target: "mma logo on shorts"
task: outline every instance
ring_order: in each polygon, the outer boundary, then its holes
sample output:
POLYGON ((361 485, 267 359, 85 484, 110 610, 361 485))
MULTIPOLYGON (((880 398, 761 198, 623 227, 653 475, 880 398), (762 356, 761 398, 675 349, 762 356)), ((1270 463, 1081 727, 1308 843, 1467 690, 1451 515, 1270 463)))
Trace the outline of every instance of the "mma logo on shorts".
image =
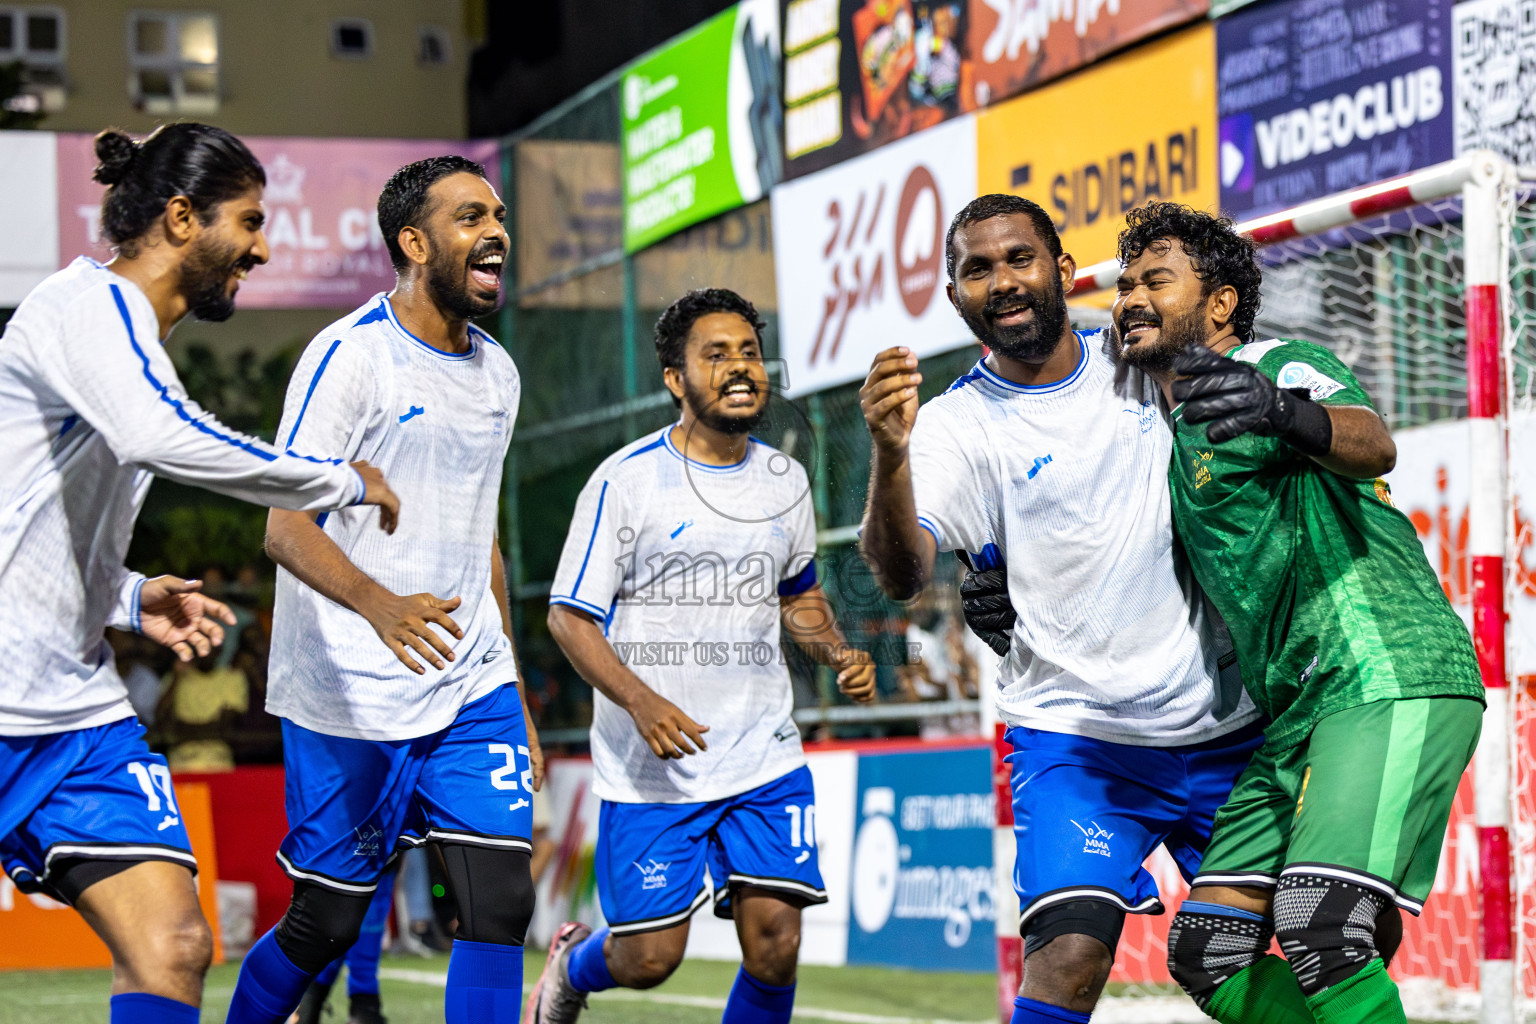
POLYGON ((353 851, 352 856, 366 856, 371 857, 378 856, 380 852, 380 842, 383 836, 383 830, 372 825, 364 824, 353 829, 357 840, 353 851))
POLYGON ((662 863, 650 858, 649 865, 643 865, 638 862, 632 862, 642 875, 642 890, 651 890, 664 889, 667 884, 666 871, 671 866, 670 862, 662 863))
POLYGON ((1083 833, 1085 838, 1084 845, 1082 852, 1110 857, 1111 853, 1107 841, 1113 837, 1113 833, 1108 832, 1100 827, 1094 822, 1090 821, 1088 828, 1069 818, 1068 820, 1083 833))

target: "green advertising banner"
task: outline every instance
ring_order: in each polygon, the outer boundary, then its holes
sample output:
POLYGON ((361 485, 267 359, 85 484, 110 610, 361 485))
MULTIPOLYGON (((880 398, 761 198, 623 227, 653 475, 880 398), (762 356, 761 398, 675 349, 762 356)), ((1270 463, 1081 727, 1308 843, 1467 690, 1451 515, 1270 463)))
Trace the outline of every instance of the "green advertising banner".
POLYGON ((624 205, 623 248, 632 253, 709 217, 763 197, 782 176, 782 113, 779 82, 779 20, 777 0, 745 0, 632 64, 623 75, 620 90, 624 205))

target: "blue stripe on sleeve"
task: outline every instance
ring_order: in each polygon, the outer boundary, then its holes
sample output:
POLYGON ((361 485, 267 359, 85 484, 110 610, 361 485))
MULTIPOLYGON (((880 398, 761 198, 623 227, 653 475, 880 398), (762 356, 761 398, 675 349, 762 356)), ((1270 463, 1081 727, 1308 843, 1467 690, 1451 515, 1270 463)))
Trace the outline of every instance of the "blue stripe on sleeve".
POLYGON ((343 341, 338 337, 332 344, 323 357, 311 381, 304 400, 297 418, 284 447, 291 448, 300 425, 316 388, 334 353, 343 341))
POLYGON ((921 528, 927 530, 933 537, 937 546, 941 551, 943 548, 942 540, 937 526, 930 520, 920 515, 918 518, 918 523, 921 528))
POLYGON ((565 605, 585 612, 600 620, 605 620, 610 616, 610 612, 588 602, 570 596, 552 596, 549 601, 549 605, 565 605))
POLYGON ((777 586, 777 594, 782 597, 794 596, 803 593, 817 584, 817 571, 814 559, 807 563, 802 571, 792 577, 780 581, 777 586))
MULTIPOLYGON (((572 588, 572 596, 578 595, 590 557, 600 523, 608 482, 604 481, 600 494, 594 523, 586 552, 576 580, 572 588)), ((598 614, 602 616, 603 612, 599 610, 598 614)))
POLYGON ((134 633, 142 633, 141 602, 141 595, 146 579, 141 578, 136 583, 131 604, 131 626, 134 633))
POLYGON ((131 346, 141 360, 143 376, 157 392, 161 400, 172 407, 181 419, 206 434, 268 462, 274 461, 279 457, 274 453, 265 451, 247 442, 217 431, 188 413, 181 402, 169 396, 167 388, 154 377, 147 356, 137 341, 126 304, 118 285, 111 283, 110 288, 128 334, 131 346))

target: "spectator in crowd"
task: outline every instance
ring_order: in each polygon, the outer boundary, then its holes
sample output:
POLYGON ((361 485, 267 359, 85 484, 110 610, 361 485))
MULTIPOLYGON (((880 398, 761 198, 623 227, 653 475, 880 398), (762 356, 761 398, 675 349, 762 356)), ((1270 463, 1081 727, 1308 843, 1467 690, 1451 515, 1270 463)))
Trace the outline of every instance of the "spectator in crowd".
POLYGON ((206 772, 229 771, 235 766, 234 752, 230 742, 238 720, 250 707, 250 684, 244 672, 235 666, 219 667, 217 651, 191 662, 175 661, 156 713, 156 724, 172 771, 206 772))
POLYGON ((129 699, 140 722, 148 729, 153 727, 162 688, 162 677, 169 658, 163 657, 166 650, 136 634, 108 629, 107 636, 114 653, 117 670, 127 689, 129 699))

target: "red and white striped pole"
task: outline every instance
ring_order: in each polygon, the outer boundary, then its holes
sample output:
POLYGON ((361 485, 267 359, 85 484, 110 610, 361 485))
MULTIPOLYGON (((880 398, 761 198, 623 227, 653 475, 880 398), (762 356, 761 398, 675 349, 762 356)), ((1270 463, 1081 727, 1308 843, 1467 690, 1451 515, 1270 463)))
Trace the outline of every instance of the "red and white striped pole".
POLYGON ((1482 1024, 1511 1024, 1515 1019, 1514 928, 1512 901, 1510 700, 1505 652, 1505 546, 1507 433, 1502 407, 1504 319, 1501 291, 1506 272, 1499 194, 1508 168, 1501 160, 1479 160, 1463 190, 1463 222, 1465 253, 1468 405, 1471 467, 1468 552, 1471 563, 1473 637, 1487 700, 1483 731, 1474 763, 1475 820, 1478 829, 1480 870, 1480 979, 1482 1024))

